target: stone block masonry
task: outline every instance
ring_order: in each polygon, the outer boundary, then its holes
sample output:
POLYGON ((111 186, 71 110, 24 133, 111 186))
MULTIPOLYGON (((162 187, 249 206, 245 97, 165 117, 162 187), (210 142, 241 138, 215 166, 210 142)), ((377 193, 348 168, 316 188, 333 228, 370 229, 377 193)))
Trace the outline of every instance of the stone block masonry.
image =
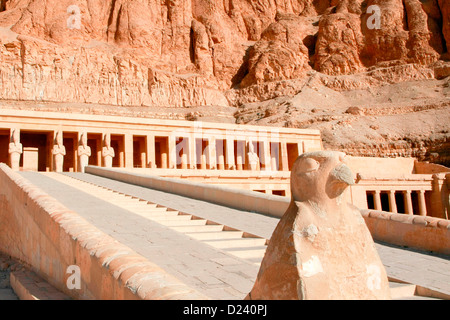
POLYGON ((55 288, 75 299, 124 299, 128 300, 143 299, 199 299, 203 300, 208 298, 179 281, 146 259, 102 232, 33 185, 5 165, 0 163, 0 179, 2 187, 0 191, 0 251, 30 265, 34 272, 55 288), (67 285, 70 275, 67 271, 72 264, 80 267, 80 289, 69 289, 67 285))

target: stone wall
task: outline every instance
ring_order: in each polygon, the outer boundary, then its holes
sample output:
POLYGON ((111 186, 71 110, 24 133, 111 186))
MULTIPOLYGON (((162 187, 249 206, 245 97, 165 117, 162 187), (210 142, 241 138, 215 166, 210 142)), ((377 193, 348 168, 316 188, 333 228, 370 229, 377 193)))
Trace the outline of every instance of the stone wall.
POLYGON ((355 174, 358 173, 370 176, 381 176, 379 175, 388 176, 394 176, 409 175, 414 173, 414 168, 415 158, 391 158, 369 157, 356 157, 346 156, 346 162, 351 169, 355 174))
POLYGON ((450 221, 431 217, 415 216, 370 210, 361 210, 364 218, 373 238, 384 242, 396 245, 409 247, 427 251, 431 251, 443 254, 450 254, 450 248, 448 244, 450 243, 450 221))
POLYGON ((180 299, 199 299, 203 300, 207 298, 180 282, 146 259, 102 232, 46 194, 4 164, 0 164, 0 235, 0 251, 17 259, 27 265, 42 278, 55 287, 75 299, 180 299), (78 266, 80 271, 81 284, 79 289, 68 289, 67 282, 72 274, 67 272, 69 266, 78 266))

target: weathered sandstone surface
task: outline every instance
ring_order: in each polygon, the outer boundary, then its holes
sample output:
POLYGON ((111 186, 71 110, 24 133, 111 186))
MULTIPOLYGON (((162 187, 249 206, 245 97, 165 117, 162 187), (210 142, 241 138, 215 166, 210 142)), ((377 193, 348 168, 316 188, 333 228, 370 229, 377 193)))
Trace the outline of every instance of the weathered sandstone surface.
POLYGON ((270 240, 254 285, 246 299, 259 300, 320 300, 391 299, 389 285, 385 269, 380 259, 369 231, 357 208, 347 204, 342 200, 343 194, 349 185, 354 184, 353 175, 349 167, 344 163, 345 153, 340 152, 321 151, 302 154, 294 163, 291 174, 291 183, 292 197, 290 205, 280 220, 270 240))
POLYGON ((361 123, 362 136, 376 132, 380 139, 367 138, 378 145, 389 145, 400 139, 409 143, 399 155, 408 154, 412 146, 408 139, 430 146, 421 149, 425 159, 429 158, 438 141, 448 145, 448 132, 440 132, 441 122, 448 121, 448 91, 450 31, 450 3, 446 0, 283 0, 279 1, 259 0, 163 0, 0 0, 0 99, 11 101, 31 101, 133 108, 144 108, 157 111, 159 117, 171 117, 173 108, 196 108, 197 114, 181 111, 182 117, 197 119, 217 108, 227 109, 230 117, 238 107, 237 121, 241 123, 320 128, 325 130, 325 146, 339 146, 353 154, 392 155, 399 152, 372 152, 373 146, 356 137, 344 124, 335 122, 335 138, 322 125, 327 121, 317 121, 318 112, 306 119, 310 109, 320 110, 320 116, 338 119, 346 124, 345 111, 350 107, 362 108, 363 112, 356 114, 348 121, 361 123), (374 15, 368 8, 375 5, 380 9, 379 28, 371 28, 374 15), (435 112, 437 123, 421 123, 421 112, 435 112), (317 105, 313 105, 318 94, 309 94, 311 89, 330 93, 317 105), (418 118, 413 127, 391 124, 410 120, 402 117, 418 118), (398 130, 389 137, 382 131, 384 127, 398 130), (374 92, 389 100, 380 104, 374 92), (287 112, 281 104, 295 108, 297 112, 287 112), (368 126, 368 114, 378 119, 368 126), (425 88, 418 97, 413 89, 425 88), (341 103, 350 96, 354 97, 351 102, 341 103), (399 93, 405 101, 397 102, 399 93), (414 131, 424 126, 423 133, 414 131), (389 116, 392 122, 383 122, 389 116), (275 119, 269 115, 281 115, 275 119))

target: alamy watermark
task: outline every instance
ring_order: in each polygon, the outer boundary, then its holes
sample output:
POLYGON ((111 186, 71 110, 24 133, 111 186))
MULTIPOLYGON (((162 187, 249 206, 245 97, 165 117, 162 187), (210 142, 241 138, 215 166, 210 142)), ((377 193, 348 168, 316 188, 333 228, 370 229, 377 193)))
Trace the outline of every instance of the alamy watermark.
POLYGON ((367 8, 367 13, 372 15, 368 18, 367 23, 367 28, 371 30, 376 29, 381 29, 381 8, 377 5, 372 5, 367 8))
POLYGON ((66 285, 69 290, 74 290, 74 289, 78 290, 81 289, 81 268, 76 265, 71 265, 67 268, 66 273, 70 275, 66 281, 66 285))
POLYGON ((70 5, 67 9, 67 13, 70 14, 70 15, 67 20, 67 27, 70 29, 81 29, 81 12, 80 8, 76 5, 70 5))
MULTIPOLYGON (((377 5, 372 5, 367 8, 366 14, 371 14, 367 21, 367 28, 371 30, 376 29, 381 29, 381 8, 377 5)), ((67 27, 70 29, 81 29, 81 19, 82 17, 80 8, 76 5, 71 5, 67 7, 67 13, 71 15, 67 18, 67 27)))

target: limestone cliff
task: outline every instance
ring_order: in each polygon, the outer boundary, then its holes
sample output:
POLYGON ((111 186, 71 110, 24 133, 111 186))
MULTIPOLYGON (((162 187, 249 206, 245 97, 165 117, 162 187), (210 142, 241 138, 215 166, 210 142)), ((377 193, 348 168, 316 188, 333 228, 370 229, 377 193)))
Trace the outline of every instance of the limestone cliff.
MULTIPOLYGON (((77 103, 130 107, 206 107, 238 108, 249 115, 245 121, 237 114, 239 122, 256 123, 267 116, 251 116, 249 104, 260 103, 259 107, 269 104, 273 114, 281 112, 274 100, 283 98, 295 107, 296 97, 309 88, 322 88, 341 98, 327 103, 337 108, 338 101, 355 92, 410 82, 444 81, 450 74, 449 52, 450 38, 450 1, 444 0, 232 0, 0 0, 0 100, 77 103)), ((438 85, 441 94, 427 101, 427 105, 437 105, 448 116, 448 105, 441 108, 442 103, 448 102, 448 86, 438 85)), ((303 127, 302 120, 291 113, 288 120, 270 121, 269 125, 303 127)), ((323 111, 330 117, 343 113, 329 108, 323 111)), ((310 127, 318 122, 310 119, 310 127)), ((304 100, 296 106, 301 109, 304 100)), ((449 139, 445 133, 440 139, 449 139)))

